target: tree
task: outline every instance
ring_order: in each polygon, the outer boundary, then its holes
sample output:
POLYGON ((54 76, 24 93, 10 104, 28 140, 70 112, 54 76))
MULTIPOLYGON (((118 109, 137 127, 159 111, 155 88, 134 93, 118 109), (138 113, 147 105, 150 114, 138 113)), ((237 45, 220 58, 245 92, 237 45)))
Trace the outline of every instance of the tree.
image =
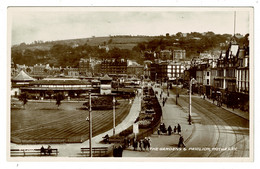
POLYGON ((31 71, 30 67, 29 69, 28 67, 26 70, 27 73, 30 73, 31 71))
POLYGON ((61 104, 61 101, 65 99, 64 98, 63 94, 59 93, 57 93, 56 96, 56 104, 58 107, 58 109, 61 104))
POLYGON ((20 95, 19 100, 21 100, 23 102, 23 106, 25 110, 25 106, 28 101, 28 96, 26 92, 22 92, 24 93, 20 93, 22 94, 20 95))
POLYGON ((51 103, 51 99, 54 92, 53 90, 48 90, 46 93, 48 96, 50 100, 51 103))

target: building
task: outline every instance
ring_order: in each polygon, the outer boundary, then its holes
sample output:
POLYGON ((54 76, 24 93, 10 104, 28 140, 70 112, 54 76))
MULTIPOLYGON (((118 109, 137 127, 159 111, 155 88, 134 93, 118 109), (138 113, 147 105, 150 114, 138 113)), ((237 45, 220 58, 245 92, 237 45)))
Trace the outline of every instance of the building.
POLYGON ((37 80, 33 78, 26 73, 25 72, 24 70, 21 70, 18 75, 11 79, 12 84, 11 89, 11 96, 15 96, 15 97, 19 95, 20 95, 21 91, 21 88, 24 87, 29 86, 30 84, 30 82, 37 80))
POLYGON ((174 81, 175 81, 175 83, 181 82, 182 84, 184 77, 184 75, 185 65, 179 62, 180 63, 176 63, 172 62, 168 64, 167 67, 167 76, 169 80, 174 81))
POLYGON ((173 59, 173 52, 170 50, 161 50, 160 53, 160 59, 164 61, 170 60, 171 62, 173 59))
POLYGON ((112 77, 111 79, 108 75, 104 75, 106 76, 100 78, 100 94, 104 95, 111 94, 112 90, 112 77))
POLYGON ((74 68, 68 67, 64 69, 64 74, 65 76, 74 77, 79 77, 80 73, 79 75, 79 69, 78 68, 74 68))
POLYGON ((123 59, 106 59, 102 61, 101 66, 101 72, 104 74, 112 75, 116 76, 125 75, 127 74, 127 61, 123 59))
POLYGON ((131 65, 127 67, 127 74, 131 76, 133 76, 140 77, 144 75, 144 66, 140 65, 131 65))
POLYGON ((31 82, 30 82, 29 86, 26 87, 22 87, 21 90, 23 92, 27 92, 32 98, 37 99, 42 99, 51 97, 53 97, 49 95, 53 95, 56 93, 62 93, 65 97, 66 98, 70 97, 71 98, 76 97, 80 97, 81 94, 85 93, 85 94, 89 92, 90 91, 93 93, 98 93, 99 89, 98 88, 94 88, 92 87, 92 83, 86 80, 81 80, 73 78, 44 78, 44 79, 31 82))
POLYGON ((249 86, 250 82, 249 59, 249 48, 244 48, 240 50, 238 58, 238 66, 236 72, 236 84, 237 98, 238 96, 240 103, 238 103, 244 107, 240 107, 244 110, 249 110, 249 86))
POLYGON ((92 60, 88 59, 81 58, 79 62, 79 75, 82 76, 91 76, 92 74, 91 61, 92 60))
POLYGON ((236 73, 235 75, 236 70, 238 57, 239 51, 239 45, 235 44, 231 44, 229 48, 224 55, 222 52, 219 59, 218 58, 217 67, 217 74, 214 80, 214 87, 219 89, 223 91, 224 90, 226 90, 230 92, 235 92, 236 90, 236 73))
POLYGON ((46 75, 48 70, 47 68, 46 70, 46 65, 38 64, 37 64, 33 66, 33 70, 32 74, 35 75, 46 75))
POLYGON ((178 49, 180 50, 173 50, 173 59, 176 60, 182 60, 186 58, 186 51, 184 50, 178 49))

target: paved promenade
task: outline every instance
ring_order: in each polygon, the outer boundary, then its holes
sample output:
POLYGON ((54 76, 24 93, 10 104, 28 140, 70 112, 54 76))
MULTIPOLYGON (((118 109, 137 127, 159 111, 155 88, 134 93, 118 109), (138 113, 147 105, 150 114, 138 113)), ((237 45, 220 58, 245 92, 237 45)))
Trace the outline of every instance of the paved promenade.
MULTIPOLYGON (((58 157, 80 157, 80 149, 83 147, 89 147, 89 140, 86 141, 82 143, 64 144, 49 144, 52 148, 56 148, 60 151, 58 157)), ((125 119, 118 125, 116 126, 115 130, 116 134, 119 133, 132 125, 138 116, 141 108, 141 97, 136 96, 132 104, 132 106, 129 113, 125 119)), ((103 138, 101 138, 107 134, 111 136, 113 133, 113 129, 110 130, 92 138, 92 146, 95 147, 107 147, 113 145, 111 144, 100 144, 99 142, 103 140, 103 138)), ((33 144, 23 145, 11 143, 9 147, 13 149, 40 148, 42 144, 33 144)), ((48 145, 43 144, 44 148, 45 146, 47 148, 48 145)))
MULTIPOLYGON (((167 157, 176 156, 178 152, 177 147, 178 149, 178 143, 180 135, 176 133, 171 135, 164 134, 158 135, 156 131, 155 133, 150 136, 151 140, 151 147, 150 151, 140 151, 140 149, 136 150, 135 152, 131 146, 127 149, 123 151, 123 157, 167 157)), ((172 94, 171 93, 163 107, 161 98, 160 103, 162 107, 162 111, 163 115, 162 118, 162 122, 165 123, 166 129, 170 124, 172 128, 172 129, 179 124, 181 125, 182 131, 181 133, 184 138, 186 146, 187 145, 189 144, 189 140, 192 134, 194 127, 193 125, 189 125, 187 120, 188 118, 188 113, 183 111, 179 106, 175 105, 175 101, 173 98, 176 96, 172 94)), ((160 98, 161 89, 159 88, 154 88, 155 91, 158 91, 158 98, 160 98)), ((166 97, 167 96, 165 92, 164 92, 162 97, 166 97)))

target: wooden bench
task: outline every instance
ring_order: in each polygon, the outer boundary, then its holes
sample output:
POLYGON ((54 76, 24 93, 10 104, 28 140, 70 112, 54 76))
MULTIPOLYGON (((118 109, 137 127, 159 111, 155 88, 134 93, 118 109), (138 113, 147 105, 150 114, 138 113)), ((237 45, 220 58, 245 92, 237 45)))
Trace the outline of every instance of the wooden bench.
MULTIPOLYGON (((107 155, 108 151, 108 147, 93 147, 92 150, 92 156, 95 157, 101 157, 107 155)), ((81 148, 81 154, 85 156, 89 156, 90 154, 89 155, 90 151, 90 148, 81 148)))
POLYGON ((113 143, 122 143, 123 141, 123 139, 119 138, 109 138, 109 142, 110 144, 113 143))
POLYGON ((45 153, 43 153, 42 154, 41 149, 11 149, 11 157, 18 156, 57 156, 58 154, 58 149, 51 149, 51 153, 49 155, 48 150, 49 149, 45 149, 45 153))

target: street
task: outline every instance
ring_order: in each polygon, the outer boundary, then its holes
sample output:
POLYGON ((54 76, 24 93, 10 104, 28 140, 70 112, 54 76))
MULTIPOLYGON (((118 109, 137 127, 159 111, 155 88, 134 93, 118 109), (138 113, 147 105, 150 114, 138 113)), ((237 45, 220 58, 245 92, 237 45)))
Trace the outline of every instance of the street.
MULTIPOLYGON (((192 121, 195 128, 194 132, 190 140, 187 144, 188 147, 205 147, 216 148, 215 151, 192 151, 180 152, 177 156, 202 157, 249 157, 249 121, 234 114, 203 99, 199 97, 194 96, 192 99, 192 121), (217 152, 218 148, 230 148, 236 149, 233 151, 218 151, 217 152)), ((188 107, 189 100, 187 96, 181 94, 178 99, 178 103, 184 108, 188 107)))
MULTIPOLYGON (((166 135, 162 135, 158 136, 155 132, 151 137, 152 143, 152 147, 150 151, 133 151, 129 149, 124 152, 124 156, 133 157, 139 156, 148 157, 249 157, 249 120, 241 117, 210 102, 196 95, 192 95, 192 125, 188 125, 188 113, 189 95, 181 95, 178 98, 178 105, 176 105, 176 89, 172 89, 165 105, 162 107, 163 111, 163 121, 167 128, 170 124, 173 127, 179 123, 182 127, 182 134, 184 137, 186 146, 185 149, 178 150, 177 147, 179 136, 178 134, 166 135)), ((154 88, 160 93, 160 88, 154 88)), ((166 97, 166 90, 164 90, 164 97, 166 97)), ((182 92, 179 88, 177 92, 182 92)))

